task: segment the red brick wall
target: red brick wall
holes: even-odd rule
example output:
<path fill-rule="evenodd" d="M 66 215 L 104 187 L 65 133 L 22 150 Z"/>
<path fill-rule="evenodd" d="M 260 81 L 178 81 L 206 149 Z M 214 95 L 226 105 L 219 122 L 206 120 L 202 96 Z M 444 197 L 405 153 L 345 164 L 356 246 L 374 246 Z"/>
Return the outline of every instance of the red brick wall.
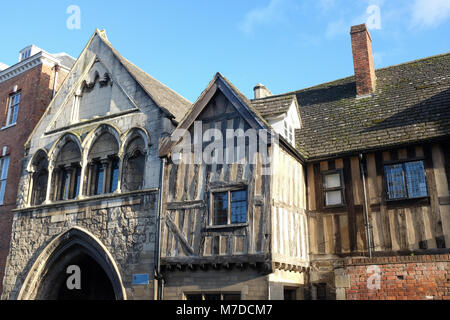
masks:
<path fill-rule="evenodd" d="M 450 300 L 450 254 L 444 255 L 403 256 L 389 257 L 384 257 L 369 259 L 350 259 L 347 263 L 347 270 L 350 281 L 350 287 L 346 289 L 346 298 L 349 300 Z M 372 265 L 379 266 L 380 274 L 379 289 L 368 289 L 367 284 L 368 279 L 374 272 L 368 272 L 367 268 Z"/>
<path fill-rule="evenodd" d="M 15 84 L 21 92 L 21 101 L 19 107 L 17 122 L 15 126 L 0 131 L 0 156 L 4 146 L 7 146 L 7 153 L 10 157 L 6 191 L 4 201 L 4 205 L 0 206 L 0 294 L 2 291 L 3 280 L 7 256 L 9 251 L 12 222 L 13 215 L 11 211 L 16 205 L 18 185 L 23 165 L 22 160 L 24 156 L 24 145 L 28 137 L 40 119 L 51 99 L 54 77 L 54 72 L 51 67 L 47 66 L 41 64 L 0 84 L 0 129 L 6 125 L 9 102 L 9 96 L 13 91 Z M 66 72 L 60 72 L 59 77 L 58 88 L 66 76 Z"/>

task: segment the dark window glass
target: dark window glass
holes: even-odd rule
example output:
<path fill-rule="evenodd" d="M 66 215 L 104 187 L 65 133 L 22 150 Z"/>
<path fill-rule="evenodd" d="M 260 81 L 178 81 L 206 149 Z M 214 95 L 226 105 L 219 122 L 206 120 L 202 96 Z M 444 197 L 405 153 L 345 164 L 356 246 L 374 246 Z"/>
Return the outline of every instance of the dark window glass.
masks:
<path fill-rule="evenodd" d="M 37 174 L 33 183 L 34 196 L 33 197 L 33 203 L 34 205 L 38 205 L 42 204 L 45 200 L 46 199 L 46 195 L 48 179 L 48 173 L 46 170 L 42 170 Z"/>
<path fill-rule="evenodd" d="M 104 166 L 102 163 L 98 163 L 96 166 L 96 182 L 94 195 L 99 195 L 103 193 L 103 189 L 104 171 Z"/>
<path fill-rule="evenodd" d="M 190 294 L 186 295 L 186 300 L 195 301 L 203 300 L 202 299 L 202 295 L 200 294 Z"/>
<path fill-rule="evenodd" d="M 284 300 L 296 300 L 296 289 L 286 289 L 285 287 L 284 292 Z"/>
<path fill-rule="evenodd" d="M 219 294 L 206 294 L 204 295 L 205 299 L 205 300 L 209 300 L 214 301 L 221 300 L 221 295 Z"/>
<path fill-rule="evenodd" d="M 118 185 L 119 171 L 119 162 L 118 160 L 114 160 L 112 161 L 111 176 L 111 182 L 110 191 L 111 193 L 115 191 L 116 191 Z"/>
<path fill-rule="evenodd" d="M 240 190 L 242 191 L 235 191 L 231 192 L 231 222 L 232 224 L 239 223 L 245 223 L 247 218 L 247 193 L 248 192 Z"/>
<path fill-rule="evenodd" d="M 63 169 L 61 169 L 60 176 L 61 174 L 60 187 L 60 193 L 58 201 L 59 200 L 66 200 L 69 198 L 70 178 L 70 171 Z"/>
<path fill-rule="evenodd" d="M 72 198 L 76 198 L 79 194 L 80 183 L 81 169 L 80 167 L 77 167 L 75 173 L 75 179 L 74 184 L 75 182 L 74 189 L 74 193 Z"/>
<path fill-rule="evenodd" d="M 228 222 L 228 192 L 222 192 L 213 194 L 214 208 L 213 224 L 216 225 L 226 225 Z"/>

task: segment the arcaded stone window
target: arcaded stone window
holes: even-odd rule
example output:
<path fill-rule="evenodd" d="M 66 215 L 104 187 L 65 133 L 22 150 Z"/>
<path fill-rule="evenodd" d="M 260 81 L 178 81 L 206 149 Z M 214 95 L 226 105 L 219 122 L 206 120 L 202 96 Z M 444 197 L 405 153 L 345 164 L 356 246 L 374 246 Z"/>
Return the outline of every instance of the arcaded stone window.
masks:
<path fill-rule="evenodd" d="M 132 139 L 128 145 L 124 156 L 124 160 L 122 178 L 122 190 L 126 191 L 130 191 L 139 190 L 143 188 L 144 175 L 145 163 L 145 142 L 141 137 L 137 137 Z"/>
<path fill-rule="evenodd" d="M 53 200 L 59 201 L 75 199 L 79 195 L 81 168 L 81 152 L 77 144 L 72 141 L 68 141 L 61 149 L 55 161 L 55 168 L 53 172 Z"/>
<path fill-rule="evenodd" d="M 115 137 L 109 133 L 104 133 L 96 140 L 91 149 L 88 158 L 89 162 L 87 170 L 87 195 L 98 195 L 112 193 L 117 190 L 119 178 L 119 167 L 120 161 L 118 156 L 119 146 Z"/>
<path fill-rule="evenodd" d="M 32 167 L 33 165 L 33 173 L 32 177 L 33 181 L 32 188 L 31 201 L 31 205 L 40 205 L 44 203 L 46 199 L 47 188 L 48 182 L 48 161 L 47 157 L 44 153 L 40 153 L 33 162 Z"/>

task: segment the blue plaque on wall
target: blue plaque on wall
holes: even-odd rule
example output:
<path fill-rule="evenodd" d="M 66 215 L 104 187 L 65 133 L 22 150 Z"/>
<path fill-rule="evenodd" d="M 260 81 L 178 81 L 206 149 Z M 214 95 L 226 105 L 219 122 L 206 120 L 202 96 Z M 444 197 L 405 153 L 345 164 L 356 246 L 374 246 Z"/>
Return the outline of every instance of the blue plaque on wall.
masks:
<path fill-rule="evenodd" d="M 148 285 L 149 283 L 149 274 L 133 274 L 133 285 Z"/>

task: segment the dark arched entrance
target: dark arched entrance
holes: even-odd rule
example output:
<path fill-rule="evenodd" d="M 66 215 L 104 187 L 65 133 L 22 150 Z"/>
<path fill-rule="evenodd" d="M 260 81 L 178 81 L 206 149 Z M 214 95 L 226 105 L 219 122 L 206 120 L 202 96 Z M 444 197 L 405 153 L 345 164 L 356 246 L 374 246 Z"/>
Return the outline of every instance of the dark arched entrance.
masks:
<path fill-rule="evenodd" d="M 38 289 L 37 298 L 41 300 L 115 300 L 115 293 L 111 282 L 107 274 L 99 264 L 89 254 L 82 246 L 72 246 L 67 252 L 60 254 L 58 258 L 48 267 Z M 79 276 L 79 289 L 68 286 L 67 282 L 72 283 L 73 277 L 77 275 L 68 267 L 76 266 L 80 272 L 76 271 Z"/>
<path fill-rule="evenodd" d="M 118 268 L 111 255 L 106 248 L 95 236 L 86 230 L 74 227 L 65 233 L 58 236 L 45 247 L 33 265 L 23 284 L 18 296 L 18 300 L 126 300 L 126 294 Z M 73 280 L 74 272 L 72 267 L 79 270 L 80 289 L 67 286 L 68 279 Z"/>

